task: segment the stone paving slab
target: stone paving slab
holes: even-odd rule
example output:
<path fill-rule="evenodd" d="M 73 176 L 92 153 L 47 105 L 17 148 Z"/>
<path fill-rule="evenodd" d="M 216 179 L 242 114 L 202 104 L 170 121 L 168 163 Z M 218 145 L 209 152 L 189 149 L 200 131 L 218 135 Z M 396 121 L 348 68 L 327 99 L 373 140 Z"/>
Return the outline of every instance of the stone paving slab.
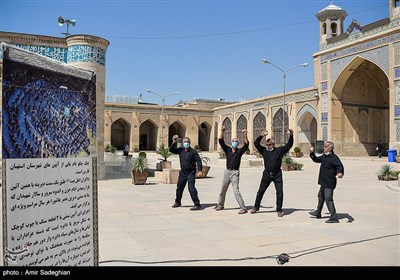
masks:
<path fill-rule="evenodd" d="M 99 181 L 99 228 L 100 266 L 242 266 L 246 267 L 263 266 L 279 266 L 274 258 L 281 253 L 288 253 L 291 259 L 285 266 L 297 267 L 306 266 L 338 266 L 342 267 L 361 266 L 400 266 L 400 260 L 400 193 L 397 181 L 378 181 L 376 173 L 382 165 L 388 163 L 386 158 L 341 158 L 345 168 L 345 177 L 339 181 L 334 194 L 335 203 L 340 222 L 336 224 L 325 224 L 329 214 L 325 205 L 322 219 L 310 218 L 308 211 L 313 210 L 317 202 L 319 164 L 314 163 L 306 156 L 294 159 L 304 164 L 302 171 L 284 171 L 284 218 L 278 218 L 275 211 L 275 190 L 273 184 L 266 190 L 259 213 L 238 215 L 239 208 L 230 186 L 227 193 L 225 209 L 217 212 L 213 208 L 217 203 L 224 166 L 219 163 L 218 154 L 203 153 L 211 158 L 211 168 L 207 178 L 196 180 L 199 197 L 204 208 L 202 211 L 189 211 L 193 204 L 186 187 L 180 208 L 171 208 L 175 197 L 176 185 L 159 183 L 154 177 L 148 177 L 148 185 L 133 185 L 131 179 L 123 179 Z M 261 177 L 263 166 L 241 168 L 240 189 L 248 210 L 252 208 Z M 179 168 L 178 156 L 170 156 L 174 168 Z M 400 167 L 399 163 L 389 163 L 398 171 Z M 244 155 L 250 159 L 255 156 Z M 153 155 L 149 153 L 150 162 Z"/>

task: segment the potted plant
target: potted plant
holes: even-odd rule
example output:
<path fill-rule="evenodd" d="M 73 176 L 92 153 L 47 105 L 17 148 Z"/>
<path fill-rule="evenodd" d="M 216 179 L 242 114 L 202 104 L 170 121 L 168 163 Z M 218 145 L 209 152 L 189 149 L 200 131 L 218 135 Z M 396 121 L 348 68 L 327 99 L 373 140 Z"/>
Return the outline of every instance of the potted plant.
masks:
<path fill-rule="evenodd" d="M 389 181 L 390 180 L 396 180 L 398 179 L 398 175 L 400 172 L 400 171 L 395 171 L 393 170 L 393 166 L 389 164 L 383 164 L 380 169 L 377 173 L 378 179 L 381 180 Z"/>
<path fill-rule="evenodd" d="M 161 169 L 161 170 L 166 169 L 171 169 L 172 167 L 172 162 L 167 160 L 172 154 L 168 151 L 170 150 L 163 145 L 165 144 L 161 144 L 160 147 L 157 148 L 156 153 L 162 156 Z"/>
<path fill-rule="evenodd" d="M 295 151 L 291 153 L 293 157 L 302 157 L 303 155 L 302 151 L 301 151 L 300 147 L 295 147 L 294 150 Z"/>
<path fill-rule="evenodd" d="M 203 178 L 207 177 L 207 175 L 210 169 L 210 166 L 208 166 L 208 163 L 210 163 L 210 158 L 206 156 L 199 155 L 202 162 L 202 175 L 198 175 L 198 169 L 196 173 L 196 178 Z"/>
<path fill-rule="evenodd" d="M 148 177 L 148 171 L 149 167 L 146 153 L 142 151 L 143 152 L 139 152 L 138 156 L 134 158 L 133 157 L 131 170 L 132 172 L 132 183 L 136 185 L 143 184 L 141 185 L 145 184 Z"/>
<path fill-rule="evenodd" d="M 201 151 L 200 146 L 196 144 L 194 147 L 195 150 L 199 153 Z"/>
<path fill-rule="evenodd" d="M 114 154 L 115 154 L 116 150 L 117 149 L 113 146 L 109 144 L 107 144 L 105 148 L 105 152 L 110 152 Z"/>
<path fill-rule="evenodd" d="M 303 164 L 298 162 L 294 161 L 292 157 L 288 155 L 287 155 L 282 158 L 282 170 L 287 171 L 297 170 L 301 170 L 303 166 Z"/>

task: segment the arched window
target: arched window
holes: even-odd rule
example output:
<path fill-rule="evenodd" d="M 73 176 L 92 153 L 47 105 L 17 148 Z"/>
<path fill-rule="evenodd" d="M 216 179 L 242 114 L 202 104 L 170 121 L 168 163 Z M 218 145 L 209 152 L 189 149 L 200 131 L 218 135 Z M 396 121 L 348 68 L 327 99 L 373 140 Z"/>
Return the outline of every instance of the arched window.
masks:
<path fill-rule="evenodd" d="M 337 34 L 337 23 L 333 22 L 332 24 L 331 22 L 331 32 L 332 36 L 336 36 Z"/>
<path fill-rule="evenodd" d="M 244 143 L 243 130 L 247 129 L 247 120 L 245 116 L 243 115 L 241 115 L 238 120 L 237 123 L 237 137 L 239 141 L 239 142 L 242 146 Z"/>
<path fill-rule="evenodd" d="M 230 145 L 231 141 L 231 128 L 232 130 L 231 120 L 227 117 L 226 117 L 223 122 L 222 125 L 226 127 L 226 129 L 224 135 L 224 142 L 228 145 Z"/>
<path fill-rule="evenodd" d="M 272 137 L 275 142 L 283 145 L 287 141 L 288 137 L 286 131 L 287 133 L 288 127 L 288 116 L 286 112 L 285 113 L 281 107 L 276 113 L 274 116 L 273 121 L 273 132 L 271 137 Z M 284 118 L 284 125 L 285 127 L 283 129 L 283 116 Z"/>
<path fill-rule="evenodd" d="M 255 117 L 253 121 L 253 136 L 255 140 L 265 129 L 266 131 L 266 119 L 264 115 L 260 112 L 258 112 Z M 264 136 L 262 140 L 261 139 L 261 144 L 264 145 L 265 145 L 266 139 Z"/>

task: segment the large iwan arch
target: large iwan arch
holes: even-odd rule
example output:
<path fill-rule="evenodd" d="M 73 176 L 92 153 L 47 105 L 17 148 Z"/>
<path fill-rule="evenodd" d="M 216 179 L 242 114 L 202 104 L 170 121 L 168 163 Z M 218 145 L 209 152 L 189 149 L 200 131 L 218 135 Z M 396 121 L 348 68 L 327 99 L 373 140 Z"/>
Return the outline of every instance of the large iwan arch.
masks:
<path fill-rule="evenodd" d="M 332 134 L 335 133 L 334 137 L 342 143 L 342 153 L 351 156 L 364 156 L 376 154 L 375 147 L 377 143 L 381 140 L 385 143 L 389 143 L 389 90 L 389 81 L 386 73 L 376 64 L 368 60 L 361 57 L 355 57 L 342 72 L 339 76 L 332 90 L 332 115 L 335 121 L 332 121 L 330 130 Z"/>

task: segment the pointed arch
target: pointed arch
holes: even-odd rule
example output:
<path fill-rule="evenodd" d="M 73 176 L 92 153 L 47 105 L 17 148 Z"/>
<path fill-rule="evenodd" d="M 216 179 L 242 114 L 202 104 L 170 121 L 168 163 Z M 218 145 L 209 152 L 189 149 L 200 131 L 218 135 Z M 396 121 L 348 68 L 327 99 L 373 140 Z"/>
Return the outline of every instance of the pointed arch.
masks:
<path fill-rule="evenodd" d="M 205 121 L 201 123 L 198 130 L 198 145 L 199 145 L 201 150 L 204 151 L 209 151 L 210 142 L 211 134 L 211 125 L 207 122 Z"/>
<path fill-rule="evenodd" d="M 241 114 L 237 121 L 237 127 L 236 131 L 237 137 L 239 141 L 239 144 L 243 145 L 244 141 L 243 132 L 243 130 L 247 129 L 247 118 L 242 114 Z"/>
<path fill-rule="evenodd" d="M 264 114 L 260 112 L 258 112 L 255 116 L 253 120 L 253 138 L 256 139 L 265 129 L 266 131 L 266 118 Z M 266 140 L 264 136 L 261 141 L 261 145 L 265 145 Z"/>
<path fill-rule="evenodd" d="M 156 150 L 157 144 L 157 138 L 158 128 L 156 123 L 150 119 L 145 120 L 147 121 L 142 122 L 139 128 L 139 150 Z"/>
<path fill-rule="evenodd" d="M 178 143 L 178 145 L 179 147 L 181 143 L 181 139 L 185 137 L 186 135 L 186 125 L 184 124 L 180 121 L 176 121 L 170 125 L 168 129 L 168 145 L 169 147 L 172 143 L 172 139 L 173 135 L 178 135 L 180 139 Z"/>
<path fill-rule="evenodd" d="M 389 125 L 385 124 L 389 121 L 389 81 L 387 75 L 379 65 L 359 56 L 351 60 L 339 75 L 332 89 L 332 101 L 331 106 L 335 109 L 333 110 L 335 120 L 330 128 L 330 131 L 343 131 L 339 139 L 343 142 L 342 153 L 353 156 L 360 156 L 373 155 L 376 153 L 375 148 L 377 142 L 382 139 L 384 143 L 389 143 Z M 381 116 L 377 119 L 375 116 Z"/>
<path fill-rule="evenodd" d="M 288 130 L 288 116 L 286 112 L 284 112 L 282 108 L 279 108 L 279 109 L 275 114 L 273 118 L 273 122 L 272 127 L 273 133 L 271 137 L 275 142 L 276 143 L 284 144 L 287 140 L 287 134 L 284 132 Z M 284 123 L 284 128 L 283 125 L 283 121 Z"/>
<path fill-rule="evenodd" d="M 111 124 L 111 145 L 115 147 L 116 149 L 121 150 L 123 149 L 125 144 L 129 145 L 130 141 L 130 138 L 131 126 L 129 122 L 123 118 L 119 118 Z"/>
<path fill-rule="evenodd" d="M 230 117 L 226 117 L 221 125 L 226 127 L 226 129 L 224 133 L 224 141 L 225 143 L 230 145 L 231 141 L 232 133 L 232 124 L 230 119 L 228 118 Z"/>
<path fill-rule="evenodd" d="M 298 119 L 297 128 L 297 138 L 298 146 L 303 150 L 307 149 L 307 146 L 313 145 L 317 139 L 317 113 L 315 109 L 308 104 L 304 104 L 300 109 L 297 114 L 297 121 Z"/>

